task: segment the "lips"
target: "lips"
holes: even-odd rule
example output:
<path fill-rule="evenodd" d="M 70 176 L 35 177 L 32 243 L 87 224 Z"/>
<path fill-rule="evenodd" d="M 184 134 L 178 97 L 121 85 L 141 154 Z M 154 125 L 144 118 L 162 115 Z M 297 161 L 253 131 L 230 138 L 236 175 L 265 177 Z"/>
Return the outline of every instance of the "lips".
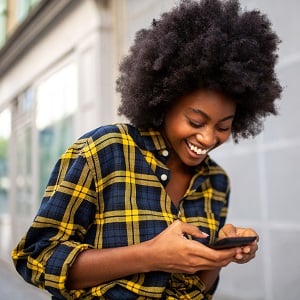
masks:
<path fill-rule="evenodd" d="M 188 141 L 186 142 L 189 149 L 193 152 L 198 155 L 206 155 L 210 149 L 204 149 L 200 148 Z"/>

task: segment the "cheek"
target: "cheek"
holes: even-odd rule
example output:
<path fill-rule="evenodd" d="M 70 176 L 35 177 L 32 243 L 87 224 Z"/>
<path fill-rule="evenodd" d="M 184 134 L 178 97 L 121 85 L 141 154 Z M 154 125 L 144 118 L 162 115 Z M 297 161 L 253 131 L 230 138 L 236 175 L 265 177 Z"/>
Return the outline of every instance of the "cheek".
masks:
<path fill-rule="evenodd" d="M 179 124 L 178 122 L 177 126 L 173 127 L 173 131 L 170 132 L 171 136 L 172 134 L 173 139 L 175 139 L 179 141 L 185 140 L 194 133 L 189 132 L 191 131 L 183 124 Z"/>
<path fill-rule="evenodd" d="M 187 125 L 179 118 L 172 118 L 174 119 L 166 120 L 165 126 L 165 130 L 167 134 L 170 139 L 176 139 L 181 138 L 186 136 L 187 132 Z"/>

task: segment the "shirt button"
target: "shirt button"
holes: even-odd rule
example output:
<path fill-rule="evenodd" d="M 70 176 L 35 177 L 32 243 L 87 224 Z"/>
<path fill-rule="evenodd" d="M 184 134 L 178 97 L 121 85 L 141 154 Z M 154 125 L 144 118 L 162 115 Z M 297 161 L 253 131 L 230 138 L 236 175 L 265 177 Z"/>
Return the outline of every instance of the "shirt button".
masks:
<path fill-rule="evenodd" d="M 163 150 L 162 153 L 163 156 L 166 157 L 170 154 L 169 153 L 168 150 Z"/>
<path fill-rule="evenodd" d="M 166 181 L 168 177 L 166 174 L 162 174 L 161 176 L 161 180 L 164 181 Z"/>

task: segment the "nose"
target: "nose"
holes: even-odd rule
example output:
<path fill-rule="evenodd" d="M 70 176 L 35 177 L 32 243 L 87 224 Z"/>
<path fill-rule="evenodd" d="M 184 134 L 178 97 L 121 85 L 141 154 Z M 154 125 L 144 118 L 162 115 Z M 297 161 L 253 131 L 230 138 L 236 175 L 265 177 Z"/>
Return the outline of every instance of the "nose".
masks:
<path fill-rule="evenodd" d="M 217 144 L 217 138 L 215 130 L 213 128 L 205 127 L 206 128 L 202 128 L 201 132 L 197 133 L 196 136 L 197 141 L 204 147 L 207 148 L 211 148 Z"/>

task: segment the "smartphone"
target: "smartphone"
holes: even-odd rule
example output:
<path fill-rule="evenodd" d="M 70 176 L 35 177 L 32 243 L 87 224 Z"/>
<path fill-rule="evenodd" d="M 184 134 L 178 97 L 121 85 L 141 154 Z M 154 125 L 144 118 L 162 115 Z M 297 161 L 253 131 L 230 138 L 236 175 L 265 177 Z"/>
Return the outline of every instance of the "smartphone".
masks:
<path fill-rule="evenodd" d="M 252 242 L 258 237 L 255 236 L 249 236 L 245 237 L 231 237 L 225 238 L 215 241 L 215 243 L 213 244 L 207 246 L 214 249 L 225 249 L 237 247 L 241 247 L 251 243 Z"/>

